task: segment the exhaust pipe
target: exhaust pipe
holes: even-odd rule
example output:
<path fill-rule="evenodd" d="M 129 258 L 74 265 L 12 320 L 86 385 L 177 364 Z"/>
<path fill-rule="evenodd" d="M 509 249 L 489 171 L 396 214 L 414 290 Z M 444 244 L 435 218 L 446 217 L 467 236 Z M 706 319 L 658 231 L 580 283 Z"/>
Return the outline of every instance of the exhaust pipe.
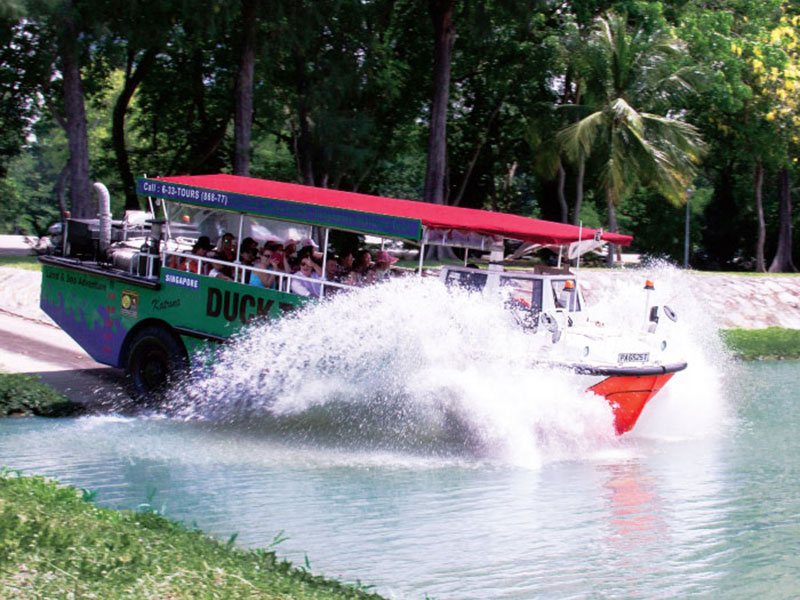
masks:
<path fill-rule="evenodd" d="M 105 185 L 99 182 L 94 182 L 93 188 L 98 200 L 99 234 L 99 245 L 100 255 L 105 258 L 106 254 L 111 242 L 111 218 L 110 195 Z"/>

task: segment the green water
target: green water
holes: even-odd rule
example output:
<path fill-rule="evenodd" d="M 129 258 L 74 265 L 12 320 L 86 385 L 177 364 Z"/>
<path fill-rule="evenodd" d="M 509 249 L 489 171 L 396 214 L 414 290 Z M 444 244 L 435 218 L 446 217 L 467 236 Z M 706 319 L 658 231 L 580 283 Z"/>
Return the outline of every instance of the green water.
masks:
<path fill-rule="evenodd" d="M 796 485 L 800 463 L 800 410 L 796 391 L 800 378 L 800 363 L 787 361 L 730 366 L 722 401 L 729 415 L 720 431 L 698 431 L 690 426 L 706 411 L 702 390 L 674 419 L 668 436 L 644 421 L 642 431 L 618 440 L 572 440 L 571 453 L 545 448 L 537 465 L 525 469 L 495 456 L 413 453 L 365 448 L 345 449 L 261 434 L 244 427 L 221 427 L 159 418 L 88 417 L 75 420 L 12 419 L 0 422 L 0 463 L 97 491 L 99 504 L 120 508 L 155 509 L 225 539 L 238 532 L 237 544 L 266 547 L 280 530 L 289 538 L 277 547 L 284 556 L 302 564 L 307 558 L 315 572 L 376 585 L 381 593 L 400 598 L 460 599 L 465 598 L 796 598 L 800 592 L 800 499 Z"/>

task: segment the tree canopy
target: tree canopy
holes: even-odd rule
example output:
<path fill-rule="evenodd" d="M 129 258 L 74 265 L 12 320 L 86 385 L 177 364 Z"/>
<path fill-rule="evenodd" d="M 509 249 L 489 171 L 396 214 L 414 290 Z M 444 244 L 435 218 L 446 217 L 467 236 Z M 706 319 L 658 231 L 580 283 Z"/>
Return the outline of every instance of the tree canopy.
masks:
<path fill-rule="evenodd" d="M 578 0 L 571 2 L 500 0 L 472 3 L 450 0 L 333 1 L 173 0 L 11 0 L 0 3 L 0 107 L 0 229 L 38 234 L 66 208 L 76 216 L 94 216 L 90 181 L 101 180 L 110 188 L 115 212 L 139 207 L 134 185 L 135 176 L 229 172 L 350 190 L 505 211 L 620 230 L 635 235 L 633 250 L 682 262 L 685 203 L 690 197 L 692 265 L 701 268 L 795 270 L 800 243 L 793 237 L 792 191 L 798 176 L 800 72 L 797 7 L 787 0 L 718 0 Z"/>

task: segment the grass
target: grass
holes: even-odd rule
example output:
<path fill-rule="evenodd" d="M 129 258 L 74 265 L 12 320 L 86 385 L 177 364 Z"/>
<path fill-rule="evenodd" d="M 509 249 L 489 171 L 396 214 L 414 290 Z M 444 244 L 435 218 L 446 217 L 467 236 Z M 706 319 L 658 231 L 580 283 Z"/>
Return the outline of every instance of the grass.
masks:
<path fill-rule="evenodd" d="M 166 598 L 174 600 L 237 599 L 380 599 L 358 584 L 349 584 L 320 577 L 280 559 L 270 550 L 244 550 L 233 547 L 233 538 L 226 544 L 153 513 L 137 513 L 100 508 L 89 502 L 91 493 L 38 477 L 23 477 L 5 468 L 0 474 L 0 598 L 95 598 L 104 600 Z"/>
<path fill-rule="evenodd" d="M 76 413 L 80 408 L 49 386 L 39 381 L 37 377 L 19 374 L 0 373 L 0 417 L 9 416 L 39 416 L 52 417 L 67 416 Z"/>
<path fill-rule="evenodd" d="M 743 329 L 723 330 L 721 334 L 728 348 L 740 358 L 746 360 L 769 359 L 800 359 L 800 330 L 770 327 L 765 329 L 747 330 Z"/>
<path fill-rule="evenodd" d="M 7 267 L 18 268 L 27 270 L 41 272 L 41 264 L 35 256 L 0 256 L 0 267 Z"/>

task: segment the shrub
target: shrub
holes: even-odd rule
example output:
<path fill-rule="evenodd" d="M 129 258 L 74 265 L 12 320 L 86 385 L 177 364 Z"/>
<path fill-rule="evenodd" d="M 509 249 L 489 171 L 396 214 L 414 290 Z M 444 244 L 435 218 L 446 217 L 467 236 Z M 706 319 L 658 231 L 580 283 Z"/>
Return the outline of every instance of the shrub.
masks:
<path fill-rule="evenodd" d="M 0 373 L 0 416 L 64 416 L 75 413 L 78 407 L 72 403 L 59 393 L 49 386 L 39 381 L 38 377 L 18 374 Z"/>

